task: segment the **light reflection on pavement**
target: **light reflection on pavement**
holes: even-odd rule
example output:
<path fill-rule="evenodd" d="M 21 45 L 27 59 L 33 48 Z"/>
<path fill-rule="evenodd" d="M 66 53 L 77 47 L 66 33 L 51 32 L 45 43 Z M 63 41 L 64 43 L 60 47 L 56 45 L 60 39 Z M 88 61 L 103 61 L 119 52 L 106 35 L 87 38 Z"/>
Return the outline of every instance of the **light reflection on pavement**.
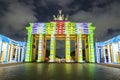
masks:
<path fill-rule="evenodd" d="M 115 68 L 111 67 L 103 66 L 95 64 L 92 64 L 88 63 L 90 64 L 84 63 L 83 64 L 77 63 L 24 63 L 26 64 L 22 64 L 9 66 L 0 67 L 0 80 L 120 80 L 120 70 L 119 68 Z"/>

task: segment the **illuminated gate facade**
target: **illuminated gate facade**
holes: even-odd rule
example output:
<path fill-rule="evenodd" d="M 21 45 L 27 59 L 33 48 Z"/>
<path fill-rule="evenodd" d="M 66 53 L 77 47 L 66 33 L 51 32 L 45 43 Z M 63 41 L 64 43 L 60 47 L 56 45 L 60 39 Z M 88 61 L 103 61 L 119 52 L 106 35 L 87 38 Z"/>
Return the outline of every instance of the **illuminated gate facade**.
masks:
<path fill-rule="evenodd" d="M 55 62 L 56 52 L 56 40 L 65 40 L 65 61 L 67 62 L 71 62 L 70 49 L 70 40 L 75 40 L 75 61 L 78 62 L 83 62 L 83 47 L 84 45 L 85 53 L 85 61 L 88 62 L 95 62 L 94 51 L 94 33 L 95 27 L 91 24 L 93 23 L 82 23 L 72 22 L 68 20 L 68 17 L 65 17 L 64 19 L 64 15 L 63 15 L 61 10 L 59 10 L 59 13 L 56 18 L 55 14 L 53 17 L 54 19 L 53 21 L 42 23 L 44 22 L 36 23 L 30 23 L 30 26 L 26 27 L 28 34 L 27 32 L 28 37 L 27 41 L 26 56 L 25 61 L 28 62 L 36 61 L 39 62 L 43 62 L 45 61 L 46 49 L 46 41 L 49 40 L 50 40 L 50 51 L 49 62 Z"/>

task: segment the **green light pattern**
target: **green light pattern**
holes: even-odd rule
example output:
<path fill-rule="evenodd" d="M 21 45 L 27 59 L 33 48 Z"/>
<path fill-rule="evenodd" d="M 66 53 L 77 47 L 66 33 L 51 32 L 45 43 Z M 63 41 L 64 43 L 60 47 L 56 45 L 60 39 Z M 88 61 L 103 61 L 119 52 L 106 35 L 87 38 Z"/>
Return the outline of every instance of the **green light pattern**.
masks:
<path fill-rule="evenodd" d="M 42 62 L 43 60 L 42 61 L 43 53 L 42 55 L 43 49 L 43 44 L 42 46 L 43 42 L 43 35 L 41 34 L 39 35 L 39 39 L 38 52 L 38 58 L 37 62 Z"/>
<path fill-rule="evenodd" d="M 66 35 L 66 62 L 70 62 L 70 57 L 71 59 L 70 54 L 70 36 L 68 35 Z"/>
<path fill-rule="evenodd" d="M 78 36 L 78 62 L 83 62 L 82 49 L 82 34 L 78 34 L 77 38 Z"/>
<path fill-rule="evenodd" d="M 88 24 L 89 26 L 88 32 L 89 30 L 88 38 L 88 42 L 89 54 L 89 62 L 95 62 L 94 49 L 94 40 L 93 39 L 94 35 L 93 30 L 94 32 L 95 27 L 92 26 L 91 23 Z"/>
<path fill-rule="evenodd" d="M 32 43 L 33 39 L 32 30 L 33 22 L 32 24 L 31 22 L 30 27 L 26 27 L 26 29 L 28 32 L 27 36 L 28 35 L 27 43 L 26 54 L 25 61 L 27 62 L 31 62 L 32 60 Z"/>
<path fill-rule="evenodd" d="M 67 21 L 63 23 L 66 25 L 64 25 L 65 31 L 64 33 L 66 36 L 65 40 L 66 44 L 65 42 L 66 46 L 66 54 L 65 59 L 66 57 L 66 62 L 69 62 L 71 58 L 70 55 L 70 38 L 71 34 L 76 34 L 77 40 L 78 38 L 77 45 L 78 48 L 76 49 L 78 53 L 77 56 L 78 54 L 77 58 L 77 62 L 83 62 L 82 47 L 82 37 L 84 34 L 89 36 L 87 37 L 88 41 L 88 53 L 87 53 L 89 56 L 89 62 L 95 62 L 94 51 L 94 42 L 93 38 L 94 36 L 94 32 L 93 34 L 95 27 L 91 25 L 93 24 L 91 23 L 87 23 L 87 25 L 86 23 L 87 27 L 83 25 L 85 25 L 85 23 L 76 23 L 68 21 Z M 57 25 L 55 24 L 58 22 L 46 22 L 48 23 L 44 23 L 42 24 L 46 24 L 40 28 L 44 30 L 43 31 L 42 34 L 40 31 L 39 37 L 40 35 L 39 39 L 39 45 L 41 49 L 43 45 L 41 44 L 43 43 L 40 43 L 43 39 L 42 37 L 45 33 L 45 35 L 49 35 L 51 36 L 50 43 L 51 41 L 50 46 L 50 60 L 53 61 L 55 60 L 56 48 L 56 43 L 55 45 L 56 41 L 55 34 L 57 34 L 56 29 Z M 32 60 L 32 40 L 33 42 L 32 28 L 34 23 L 32 23 L 29 25 L 31 26 L 26 28 L 28 32 L 28 38 L 27 45 L 26 56 L 25 61 L 27 62 L 31 62 Z M 42 52 L 43 49 L 39 50 L 38 51 L 38 62 L 41 62 L 45 60 L 42 57 L 43 53 Z M 36 27 L 35 30 L 37 29 Z M 35 34 L 37 33 L 36 31 Z M 44 44 L 44 41 L 43 42 Z"/>

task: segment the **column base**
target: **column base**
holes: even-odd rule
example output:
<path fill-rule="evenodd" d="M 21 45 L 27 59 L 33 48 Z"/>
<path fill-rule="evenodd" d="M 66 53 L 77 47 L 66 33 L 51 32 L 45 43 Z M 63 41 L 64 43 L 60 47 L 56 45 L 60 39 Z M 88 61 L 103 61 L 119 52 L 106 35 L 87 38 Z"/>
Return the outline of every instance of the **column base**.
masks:
<path fill-rule="evenodd" d="M 31 62 L 33 61 L 25 60 L 25 62 Z M 11 62 L 12 62 L 12 61 L 11 60 Z"/>
<path fill-rule="evenodd" d="M 66 62 L 71 62 L 71 60 L 66 60 Z"/>
<path fill-rule="evenodd" d="M 55 60 L 49 60 L 49 62 L 55 62 Z"/>
<path fill-rule="evenodd" d="M 37 62 L 44 62 L 41 60 L 37 60 Z"/>

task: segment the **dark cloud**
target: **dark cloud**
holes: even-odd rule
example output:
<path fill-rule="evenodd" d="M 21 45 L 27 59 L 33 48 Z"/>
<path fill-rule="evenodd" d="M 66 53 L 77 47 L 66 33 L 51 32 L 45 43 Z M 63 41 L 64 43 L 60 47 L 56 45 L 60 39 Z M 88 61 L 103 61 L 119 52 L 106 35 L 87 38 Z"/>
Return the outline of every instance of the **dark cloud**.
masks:
<path fill-rule="evenodd" d="M 3 16 L 4 14 L 8 9 L 7 9 L 9 5 L 10 4 L 3 2 L 5 1 L 0 1 L 0 16 Z M 4 6 L 4 7 L 3 8 L 3 6 Z"/>
<path fill-rule="evenodd" d="M 101 41 L 102 40 L 106 40 L 115 36 L 119 34 L 120 34 L 120 26 L 119 28 L 120 22 L 120 0 L 0 0 L 0 34 L 3 34 L 11 38 L 18 40 L 24 40 L 26 33 L 25 27 L 31 22 L 47 22 L 51 20 L 52 20 L 52 16 L 53 14 L 57 14 L 58 9 L 62 9 L 65 14 L 69 14 L 70 20 L 74 22 L 76 21 L 79 22 L 92 22 L 95 27 L 96 27 L 95 34 L 95 40 Z M 59 41 L 59 46 L 56 48 L 60 47 L 61 49 L 63 45 L 61 45 Z M 72 45 L 74 45 L 73 43 Z"/>
<path fill-rule="evenodd" d="M 116 29 L 120 29 L 119 24 L 120 26 L 120 12 L 119 7 L 120 9 L 120 3 L 116 2 L 111 3 L 113 4 L 109 4 L 102 8 L 98 7 L 94 5 L 94 7 L 90 10 L 92 11 L 88 11 L 80 10 L 76 13 L 71 16 L 71 20 L 79 22 L 92 22 L 95 27 L 96 27 L 95 34 L 95 38 L 100 41 L 101 40 L 108 39 L 103 37 L 107 37 L 109 36 L 105 36 L 108 34 L 107 31 L 107 30 L 111 28 Z M 120 35 L 120 32 L 118 32 L 119 33 Z M 110 35 L 109 37 L 110 38 Z"/>
<path fill-rule="evenodd" d="M 23 3 L 27 5 L 33 5 L 34 1 L 35 0 L 18 0 L 18 2 Z"/>
<path fill-rule="evenodd" d="M 103 40 L 112 39 L 110 38 L 117 36 L 115 35 L 120 35 L 120 27 L 119 29 L 109 28 L 107 31 L 106 35 L 105 36 L 107 37 L 103 37 L 106 39 Z"/>
<path fill-rule="evenodd" d="M 34 2 L 35 7 L 36 7 L 35 11 L 37 12 L 36 16 L 39 18 L 38 21 L 48 21 L 52 20 L 52 15 L 57 13 L 58 10 L 61 9 L 65 12 L 71 11 L 70 10 L 70 9 L 68 5 L 72 3 L 74 0 L 64 0 L 66 1 L 60 0 L 39 0 L 41 1 L 37 0 L 36 1 L 38 2 Z"/>
<path fill-rule="evenodd" d="M 62 7 L 67 8 L 69 4 L 70 4 L 75 0 L 41 0 L 43 6 L 44 4 L 44 7 L 48 7 L 46 6 L 51 5 L 55 4 Z"/>
<path fill-rule="evenodd" d="M 2 11 L 4 15 L 1 16 L 0 21 L 1 28 L 0 30 L 1 34 L 5 34 L 5 35 L 14 39 L 16 39 L 15 36 L 16 38 L 15 34 L 18 34 L 22 36 L 20 37 L 18 37 L 17 40 L 23 40 L 24 35 L 26 35 L 25 30 L 25 24 L 26 26 L 29 22 L 33 22 L 37 20 L 35 16 L 34 17 L 35 13 L 33 9 L 34 9 L 34 6 L 32 5 L 27 5 L 21 2 L 20 2 L 17 0 L 7 1 L 9 0 L 3 0 L 3 3 L 8 4 L 9 7 L 1 6 L 1 8 L 6 8 L 5 10 L 3 9 Z"/>

